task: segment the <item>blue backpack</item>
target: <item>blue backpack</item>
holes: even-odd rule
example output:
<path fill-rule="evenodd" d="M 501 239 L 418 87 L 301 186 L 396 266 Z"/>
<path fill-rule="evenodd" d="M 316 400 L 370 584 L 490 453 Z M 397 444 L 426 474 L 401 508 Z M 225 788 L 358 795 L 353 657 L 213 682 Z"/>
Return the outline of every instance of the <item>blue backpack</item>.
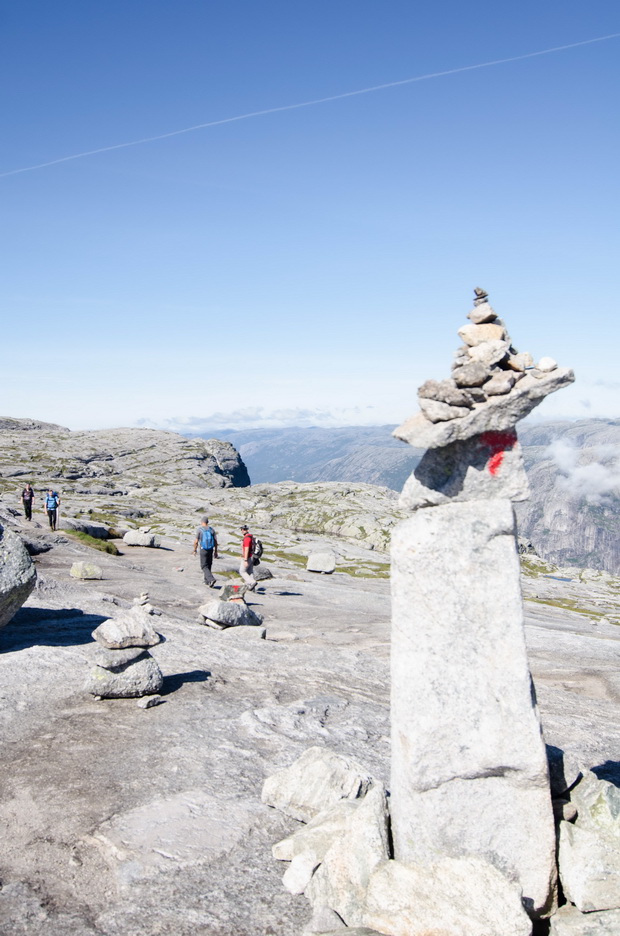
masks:
<path fill-rule="evenodd" d="M 213 549 L 215 545 L 215 538 L 214 533 L 211 527 L 202 528 L 200 532 L 200 545 L 202 549 L 206 550 Z"/>

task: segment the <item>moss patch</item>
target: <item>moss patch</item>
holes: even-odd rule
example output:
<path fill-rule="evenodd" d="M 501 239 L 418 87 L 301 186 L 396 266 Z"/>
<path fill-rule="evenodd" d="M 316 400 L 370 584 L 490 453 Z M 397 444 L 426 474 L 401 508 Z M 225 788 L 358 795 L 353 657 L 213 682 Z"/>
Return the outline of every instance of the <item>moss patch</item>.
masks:
<path fill-rule="evenodd" d="M 62 533 L 80 540 L 83 544 L 100 551 L 113 555 L 120 555 L 119 551 L 115 544 L 108 541 L 95 538 L 81 531 L 71 530 L 63 530 Z"/>

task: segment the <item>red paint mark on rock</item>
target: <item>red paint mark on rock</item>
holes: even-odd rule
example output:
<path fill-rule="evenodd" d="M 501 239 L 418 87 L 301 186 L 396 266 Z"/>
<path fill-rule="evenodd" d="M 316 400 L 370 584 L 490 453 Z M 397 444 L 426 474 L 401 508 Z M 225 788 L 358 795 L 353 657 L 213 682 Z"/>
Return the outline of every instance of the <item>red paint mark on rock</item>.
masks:
<path fill-rule="evenodd" d="M 513 430 L 502 432 L 488 431 L 481 434 L 480 438 L 483 444 L 490 449 L 490 456 L 487 464 L 487 468 L 490 474 L 494 476 L 497 474 L 503 462 L 505 451 L 511 449 L 517 441 L 517 435 Z"/>

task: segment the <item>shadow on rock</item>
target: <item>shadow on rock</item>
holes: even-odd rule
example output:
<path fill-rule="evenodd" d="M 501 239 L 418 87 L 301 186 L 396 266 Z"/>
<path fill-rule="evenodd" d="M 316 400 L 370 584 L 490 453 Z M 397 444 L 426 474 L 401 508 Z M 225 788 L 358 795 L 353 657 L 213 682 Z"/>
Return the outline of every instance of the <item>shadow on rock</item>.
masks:
<path fill-rule="evenodd" d="M 607 760 L 602 764 L 592 768 L 592 771 L 599 779 L 609 781 L 617 787 L 620 787 L 620 761 L 615 761 Z"/>
<path fill-rule="evenodd" d="M 185 683 L 200 682 L 206 682 L 212 675 L 211 671 L 202 670 L 195 670 L 189 672 L 181 673 L 165 676 L 162 688 L 159 693 L 162 696 L 171 694 L 181 688 Z"/>
<path fill-rule="evenodd" d="M 27 607 L 20 609 L 11 621 L 0 632 L 0 651 L 19 650 L 33 645 L 64 646 L 92 643 L 92 631 L 106 619 L 105 615 L 87 614 L 76 608 L 53 610 Z"/>

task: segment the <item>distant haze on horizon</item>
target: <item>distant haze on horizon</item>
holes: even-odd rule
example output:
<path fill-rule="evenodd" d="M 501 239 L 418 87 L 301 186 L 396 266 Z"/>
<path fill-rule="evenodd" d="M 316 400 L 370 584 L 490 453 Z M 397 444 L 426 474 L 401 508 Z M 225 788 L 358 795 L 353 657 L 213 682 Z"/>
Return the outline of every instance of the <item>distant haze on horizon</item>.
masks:
<path fill-rule="evenodd" d="M 0 154 L 3 337 L 5 350 L 0 378 L 0 412 L 84 429 L 142 425 L 191 432 L 296 426 L 397 425 L 417 410 L 416 389 L 426 378 L 446 378 L 476 286 L 485 288 L 518 349 L 574 369 L 577 383 L 545 400 L 535 418 L 616 418 L 620 413 L 618 279 L 620 138 L 615 98 L 620 66 L 618 26 L 617 4 L 526 0 L 516 6 L 446 0 L 434 6 L 376 0 L 203 4 L 188 0 L 110 0 L 105 4 L 56 4 L 31 0 L 3 11 L 3 138 Z"/>

